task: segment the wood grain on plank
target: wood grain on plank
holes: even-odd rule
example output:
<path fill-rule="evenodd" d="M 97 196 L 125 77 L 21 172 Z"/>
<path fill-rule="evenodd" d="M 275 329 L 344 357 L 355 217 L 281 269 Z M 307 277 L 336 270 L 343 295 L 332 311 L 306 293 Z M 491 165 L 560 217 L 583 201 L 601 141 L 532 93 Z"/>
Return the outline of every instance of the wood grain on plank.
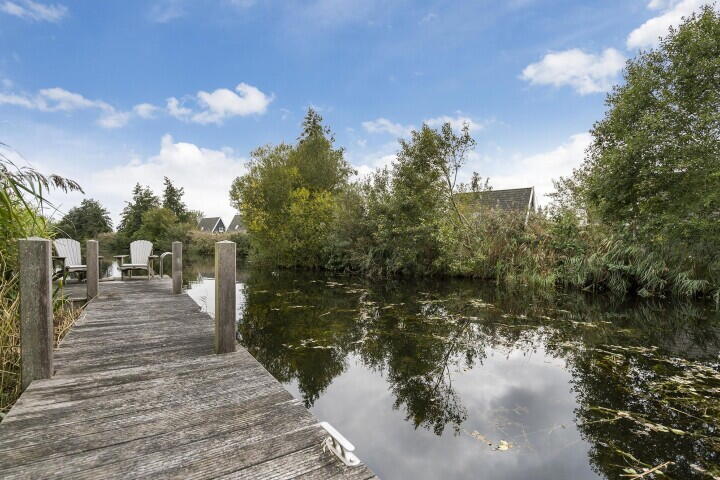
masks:
<path fill-rule="evenodd" d="M 186 295 L 173 295 L 169 280 L 137 280 L 124 282 L 100 282 L 98 296 L 87 307 L 85 314 L 55 352 L 55 378 L 33 381 L 0 426 L 0 470 L 3 478 L 191 478 L 195 479 L 230 478 L 344 478 L 362 480 L 375 477 L 366 466 L 348 468 L 321 446 L 325 433 L 315 418 L 276 381 L 246 350 L 238 346 L 236 353 L 213 355 L 213 320 Z"/>

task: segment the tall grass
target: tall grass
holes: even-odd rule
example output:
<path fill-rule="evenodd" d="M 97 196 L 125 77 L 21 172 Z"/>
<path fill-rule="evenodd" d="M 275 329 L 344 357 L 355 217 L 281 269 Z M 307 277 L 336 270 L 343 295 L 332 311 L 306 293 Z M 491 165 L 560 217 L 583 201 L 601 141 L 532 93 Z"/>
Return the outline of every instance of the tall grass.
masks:
<path fill-rule="evenodd" d="M 58 189 L 65 192 L 74 190 L 82 191 L 77 182 L 55 175 L 44 175 L 30 167 L 19 166 L 10 159 L 8 155 L 13 153 L 8 146 L 0 142 L 0 235 L 0 416 L 4 415 L 20 394 L 20 383 L 21 379 L 19 318 L 20 307 L 17 249 L 17 240 L 25 237 L 36 236 L 50 238 L 53 233 L 43 213 L 47 209 L 52 209 L 52 205 L 47 201 L 46 194 L 51 189 Z M 55 331 L 56 342 L 62 337 L 79 313 L 69 302 L 57 297 L 54 301 Z"/>
<path fill-rule="evenodd" d="M 0 421 L 20 395 L 21 375 L 19 318 L 20 316 L 19 278 L 16 273 L 8 278 L 4 276 L 0 281 Z M 61 296 L 54 299 L 54 334 L 55 346 L 57 346 L 81 313 L 81 308 L 75 307 L 71 301 Z"/>

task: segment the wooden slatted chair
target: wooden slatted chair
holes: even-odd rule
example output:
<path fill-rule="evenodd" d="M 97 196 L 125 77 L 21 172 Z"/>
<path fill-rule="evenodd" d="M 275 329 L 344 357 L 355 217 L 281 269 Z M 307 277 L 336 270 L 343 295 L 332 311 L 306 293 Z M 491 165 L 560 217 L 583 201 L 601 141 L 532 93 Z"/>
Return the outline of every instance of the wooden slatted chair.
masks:
<path fill-rule="evenodd" d="M 124 280 L 125 272 L 130 272 L 130 278 L 133 270 L 145 270 L 150 278 L 154 274 L 152 266 L 152 262 L 157 256 L 152 254 L 153 246 L 152 242 L 145 240 L 137 240 L 130 243 L 130 263 L 124 263 L 124 259 L 129 255 L 120 255 L 114 256 L 118 261 L 118 266 L 121 272 L 121 280 Z"/>
<path fill-rule="evenodd" d="M 68 238 L 61 238 L 53 241 L 54 246 L 57 254 L 57 256 L 52 259 L 59 261 L 61 265 L 60 275 L 64 278 L 71 273 L 87 273 L 87 266 L 82 263 L 81 252 L 81 244 L 76 240 Z"/>

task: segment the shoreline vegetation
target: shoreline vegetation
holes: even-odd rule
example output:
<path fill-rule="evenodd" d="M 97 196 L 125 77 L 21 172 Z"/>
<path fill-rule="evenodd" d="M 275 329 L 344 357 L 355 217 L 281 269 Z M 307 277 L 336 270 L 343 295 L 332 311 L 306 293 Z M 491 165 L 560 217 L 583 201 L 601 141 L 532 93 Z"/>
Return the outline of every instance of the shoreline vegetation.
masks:
<path fill-rule="evenodd" d="M 45 198 L 46 193 L 52 188 L 64 191 L 82 191 L 79 185 L 73 181 L 56 175 L 44 175 L 32 168 L 16 166 L 4 152 L 11 151 L 7 145 L 0 143 L 0 223 L 2 227 L 0 231 L 0 422 L 20 394 L 21 376 L 20 353 L 20 333 L 19 329 L 20 309 L 17 245 L 17 239 L 35 236 L 46 238 L 52 238 L 54 234 L 53 228 L 44 215 L 44 211 L 52 208 Z M 82 312 L 56 290 L 54 296 L 54 314 L 55 344 L 59 342 Z"/>
<path fill-rule="evenodd" d="M 569 177 L 557 179 L 551 205 L 529 215 L 478 208 L 460 200 L 459 194 L 489 190 L 489 181 L 474 173 L 467 185 L 457 180 L 475 144 L 466 126 L 459 131 L 447 123 L 437 130 L 424 125 L 400 142 L 393 165 L 374 171 L 369 177 L 352 182 L 353 170 L 318 113 L 309 108 L 296 144 L 265 145 L 252 152 L 247 174 L 236 178 L 230 190 L 231 203 L 241 212 L 248 230 L 251 260 L 278 267 L 322 269 L 357 273 L 373 277 L 404 276 L 464 276 L 492 281 L 504 287 L 522 286 L 547 289 L 575 289 L 652 297 L 705 297 L 720 305 L 720 135 L 720 16 L 708 6 L 668 33 L 657 49 L 644 52 L 627 62 L 623 80 L 606 98 L 607 114 L 591 128 L 593 140 L 581 165 Z"/>

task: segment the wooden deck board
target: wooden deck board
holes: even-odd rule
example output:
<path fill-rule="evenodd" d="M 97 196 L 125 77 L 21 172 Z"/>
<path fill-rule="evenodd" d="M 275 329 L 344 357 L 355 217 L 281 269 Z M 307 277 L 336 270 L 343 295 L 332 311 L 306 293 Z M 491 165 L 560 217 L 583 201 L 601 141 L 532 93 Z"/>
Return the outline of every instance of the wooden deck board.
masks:
<path fill-rule="evenodd" d="M 187 295 L 172 295 L 169 281 L 156 279 L 100 283 L 100 296 L 88 305 L 85 314 L 55 352 L 55 377 L 32 382 L 0 426 L 0 477 L 9 479 L 36 478 L 143 478 L 236 479 L 337 478 L 366 479 L 375 477 L 366 466 L 348 468 L 321 446 L 325 433 L 314 417 L 296 400 L 241 346 L 235 354 L 213 355 L 213 322 Z"/>

